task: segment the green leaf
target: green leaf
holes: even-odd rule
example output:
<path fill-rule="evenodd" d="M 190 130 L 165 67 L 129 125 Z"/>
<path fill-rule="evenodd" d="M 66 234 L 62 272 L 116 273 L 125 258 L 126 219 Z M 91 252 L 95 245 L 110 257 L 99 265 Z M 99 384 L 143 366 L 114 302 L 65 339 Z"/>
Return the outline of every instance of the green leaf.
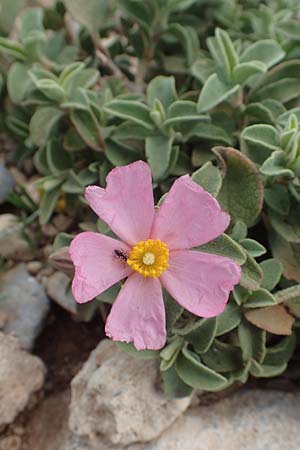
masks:
<path fill-rule="evenodd" d="M 219 104 L 227 100 L 239 91 L 240 87 L 239 85 L 232 86 L 223 82 L 219 79 L 217 74 L 214 73 L 208 78 L 203 87 L 199 97 L 198 104 L 198 112 L 202 113 L 207 111 L 213 108 Z"/>
<path fill-rule="evenodd" d="M 281 374 L 286 370 L 287 364 L 285 363 L 278 365 L 274 366 L 266 365 L 261 365 L 259 364 L 255 361 L 251 361 L 250 373 L 255 377 L 259 377 L 268 378 L 277 376 Z"/>
<path fill-rule="evenodd" d="M 140 351 L 136 350 L 132 343 L 118 342 L 116 342 L 117 347 L 119 348 L 123 351 L 127 353 L 131 356 L 139 359 L 143 359 L 147 360 L 152 359 L 158 359 L 159 357 L 159 351 L 151 350 L 142 350 Z"/>
<path fill-rule="evenodd" d="M 209 37 L 207 40 L 207 45 L 212 56 L 216 63 L 219 70 L 222 70 L 223 74 L 227 81 L 230 81 L 232 72 L 233 72 L 234 68 L 238 62 L 238 57 L 234 48 L 232 41 L 227 32 L 219 28 L 216 28 L 215 33 L 215 37 Z"/>
<path fill-rule="evenodd" d="M 288 362 L 293 355 L 296 345 L 296 335 L 292 334 L 291 336 L 284 337 L 279 343 L 268 348 L 267 349 L 266 355 L 263 362 L 263 365 L 267 365 L 276 366 Z"/>
<path fill-rule="evenodd" d="M 274 294 L 276 298 L 278 303 L 283 303 L 287 304 L 291 301 L 295 301 L 294 300 L 298 301 L 300 298 L 300 285 L 298 284 L 285 289 L 283 289 L 278 291 Z"/>
<path fill-rule="evenodd" d="M 296 244 L 288 241 L 276 233 L 274 232 L 269 235 L 269 241 L 273 256 L 281 262 L 283 266 L 283 274 L 288 280 L 292 280 L 300 282 L 300 244 Z"/>
<path fill-rule="evenodd" d="M 269 125 L 260 124 L 247 127 L 242 131 L 241 136 L 241 148 L 243 152 L 252 159 L 255 163 L 261 164 L 269 157 L 274 150 L 279 150 L 280 141 L 279 138 L 279 134 L 275 127 Z"/>
<path fill-rule="evenodd" d="M 233 239 L 238 242 L 246 238 L 248 232 L 247 225 L 242 221 L 237 221 L 232 228 L 230 234 L 232 238 Z"/>
<path fill-rule="evenodd" d="M 242 63 L 238 64 L 235 68 L 233 72 L 233 79 L 235 84 L 239 84 L 242 85 L 246 84 L 250 77 L 264 73 L 267 71 L 267 66 L 263 63 L 259 61 L 254 60 L 254 61 Z"/>
<path fill-rule="evenodd" d="M 291 335 L 294 321 L 293 317 L 292 317 L 281 304 L 272 306 L 254 309 L 250 309 L 245 312 L 245 316 L 249 322 L 264 330 L 277 335 Z"/>
<path fill-rule="evenodd" d="M 63 172 L 72 167 L 73 163 L 72 159 L 68 153 L 63 149 L 60 142 L 55 140 L 47 141 L 46 148 L 46 152 L 47 164 L 52 174 L 57 175 Z"/>
<path fill-rule="evenodd" d="M 121 10 L 126 16 L 128 15 L 133 21 L 137 21 L 143 28 L 149 32 L 152 22 L 154 18 L 155 10 L 155 4 L 141 2 L 138 0 L 119 0 L 118 4 Z"/>
<path fill-rule="evenodd" d="M 277 150 L 272 153 L 264 162 L 260 169 L 261 173 L 268 176 L 284 177 L 288 179 L 293 179 L 295 175 L 294 176 L 294 172 L 287 167 L 288 163 L 285 153 L 281 150 Z"/>
<path fill-rule="evenodd" d="M 52 100 L 60 103 L 60 102 L 64 101 L 66 94 L 63 88 L 55 81 L 51 79 L 43 79 L 39 80 L 35 80 L 36 87 L 47 97 Z"/>
<path fill-rule="evenodd" d="M 163 125 L 166 116 L 165 111 L 161 103 L 158 99 L 155 99 L 153 108 L 152 109 L 150 112 L 150 116 L 153 122 L 157 127 L 164 135 L 164 129 Z M 171 133 L 166 133 L 169 134 Z"/>
<path fill-rule="evenodd" d="M 245 320 L 238 326 L 238 334 L 239 338 L 240 346 L 242 350 L 244 362 L 249 360 L 253 359 L 260 363 L 264 360 L 266 353 L 266 335 L 265 331 L 261 330 L 255 326 Z"/>
<path fill-rule="evenodd" d="M 214 318 L 205 319 L 201 319 L 196 322 L 181 329 L 174 329 L 174 333 L 180 336 L 183 336 L 185 340 L 191 343 L 194 347 L 197 353 L 202 353 L 206 352 L 211 345 L 214 339 L 217 327 L 217 320 L 214 316 Z"/>
<path fill-rule="evenodd" d="M 249 295 L 246 301 L 243 306 L 246 308 L 258 308 L 263 307 L 272 306 L 277 304 L 276 298 L 268 291 L 265 289 L 261 288 L 257 290 L 256 290 Z"/>
<path fill-rule="evenodd" d="M 93 68 L 85 68 L 85 64 L 76 62 L 66 67 L 62 73 L 60 74 L 59 81 L 60 84 L 70 97 L 75 96 L 77 88 L 87 89 L 91 87 L 95 84 L 99 77 L 99 71 Z"/>
<path fill-rule="evenodd" d="M 199 42 L 197 34 L 194 28 L 187 25 L 183 26 L 178 23 L 173 23 L 168 26 L 167 33 L 173 34 L 180 44 L 182 45 L 184 52 L 186 60 L 186 64 L 188 67 L 192 65 L 198 53 L 199 49 Z"/>
<path fill-rule="evenodd" d="M 254 260 L 254 258 L 249 255 L 248 255 L 245 263 L 242 267 L 242 276 L 240 282 L 241 286 L 247 289 L 252 290 L 258 290 L 263 279 L 263 273 L 261 268 L 258 263 Z"/>
<path fill-rule="evenodd" d="M 223 180 L 221 189 L 218 195 L 218 199 L 222 206 L 230 215 L 233 223 L 240 219 L 248 225 L 252 225 L 260 213 L 263 205 L 263 186 L 261 178 L 257 169 L 254 163 L 239 151 L 232 148 L 215 147 L 215 152 L 222 160 L 226 166 L 226 172 Z"/>
<path fill-rule="evenodd" d="M 275 23 L 274 26 L 275 30 L 280 33 L 285 37 L 291 39 L 291 40 L 300 41 L 300 25 L 298 20 L 294 20 L 290 19 L 292 20 L 285 20 L 282 22 Z"/>
<path fill-rule="evenodd" d="M 147 90 L 147 99 L 149 104 L 152 109 L 155 104 L 155 100 L 159 100 L 163 107 L 166 112 L 170 106 L 177 100 L 177 95 L 175 83 L 175 77 L 156 76 L 158 77 L 153 78 L 148 85 Z"/>
<path fill-rule="evenodd" d="M 25 10 L 21 15 L 20 20 L 20 38 L 23 44 L 29 44 L 33 42 L 37 42 L 45 39 L 44 33 L 43 18 L 43 12 L 42 8 L 33 8 Z"/>
<path fill-rule="evenodd" d="M 167 175 L 172 163 L 172 148 L 173 138 L 157 135 L 159 136 L 154 137 L 150 137 L 146 138 L 145 149 L 147 160 L 151 168 L 153 179 L 156 181 L 164 179 Z"/>
<path fill-rule="evenodd" d="M 140 102 L 136 101 L 122 100 L 114 100 L 104 105 L 104 110 L 113 116 L 121 118 L 133 122 L 142 126 L 150 130 L 154 129 L 153 128 L 153 123 L 150 115 L 150 111 L 148 107 L 144 104 Z"/>
<path fill-rule="evenodd" d="M 181 131 L 185 135 L 190 129 L 190 128 L 195 126 L 195 122 L 208 122 L 210 118 L 206 115 L 202 115 L 198 113 L 197 109 L 197 105 L 195 102 L 184 100 L 178 100 L 171 104 L 167 111 L 167 117 L 164 123 L 164 127 L 174 127 L 176 130 Z"/>
<path fill-rule="evenodd" d="M 211 162 L 207 162 L 199 169 L 192 174 L 192 179 L 198 184 L 204 188 L 204 189 L 215 197 L 217 196 L 220 190 L 222 183 L 222 177 L 220 172 L 218 168 L 214 166 Z"/>
<path fill-rule="evenodd" d="M 248 104 L 245 109 L 245 113 L 250 117 L 254 117 L 256 122 L 267 123 L 272 124 L 276 123 L 278 117 L 286 111 L 285 107 L 279 102 L 272 99 L 268 99 L 261 102 L 256 102 Z"/>
<path fill-rule="evenodd" d="M 119 283 L 117 283 L 103 292 L 95 298 L 98 300 L 98 301 L 112 305 L 119 293 L 121 288 L 121 284 Z M 109 235 L 109 232 L 105 233 L 105 234 Z"/>
<path fill-rule="evenodd" d="M 42 224 L 46 224 L 49 220 L 54 211 L 57 202 L 60 195 L 60 183 L 57 187 L 51 190 L 47 190 L 44 194 L 41 201 L 39 209 L 40 223 Z"/>
<path fill-rule="evenodd" d="M 183 349 L 181 354 L 178 357 L 176 364 L 176 369 L 177 373 L 182 380 L 188 385 L 196 389 L 204 390 L 209 391 L 217 391 L 222 389 L 227 383 L 227 379 L 221 375 L 214 371 L 210 369 L 199 361 L 197 361 L 187 349 Z"/>
<path fill-rule="evenodd" d="M 48 106 L 46 107 L 41 107 L 37 109 L 31 118 L 29 126 L 30 136 L 34 144 L 38 146 L 42 145 L 45 143 L 64 114 L 64 112 L 59 109 L 55 107 Z"/>
<path fill-rule="evenodd" d="M 17 16 L 19 12 L 24 5 L 25 4 L 25 0 L 1 0 L 0 5 L 1 9 L 0 20 L 0 28 L 1 32 L 8 35 L 10 33 Z"/>
<path fill-rule="evenodd" d="M 203 362 L 210 368 L 218 372 L 224 373 L 233 371 L 242 368 L 243 364 L 242 357 L 242 353 L 240 348 L 230 344 L 224 343 L 216 339 L 210 349 L 206 353 L 201 356 Z"/>
<path fill-rule="evenodd" d="M 201 54 L 200 58 L 196 59 L 190 68 L 191 74 L 203 84 L 215 70 L 215 65 L 214 61 L 207 57 L 206 56 L 205 54 Z"/>
<path fill-rule="evenodd" d="M 93 318 L 95 315 L 98 308 L 97 302 L 93 301 L 92 301 L 85 303 L 81 304 L 77 303 L 75 304 L 76 310 L 77 315 L 80 321 L 85 322 L 90 322 Z"/>
<path fill-rule="evenodd" d="M 167 397 L 174 398 L 180 398 L 188 396 L 191 394 L 193 389 L 182 381 L 177 374 L 175 369 L 175 365 L 167 370 L 162 373 L 164 387 L 164 391 Z"/>
<path fill-rule="evenodd" d="M 0 37 L 0 52 L 8 55 L 21 61 L 26 61 L 28 56 L 24 47 L 24 46 L 12 40 L 2 37 Z"/>
<path fill-rule="evenodd" d="M 30 89 L 33 85 L 32 81 L 28 75 L 29 66 L 19 62 L 14 62 L 10 67 L 7 78 L 7 88 L 10 98 L 14 103 L 18 104 L 22 102 Z"/>
<path fill-rule="evenodd" d="M 290 214 L 286 217 L 280 216 L 270 211 L 269 216 L 272 226 L 277 233 L 283 238 L 287 241 L 293 243 L 300 244 L 300 208 L 296 201 L 292 205 Z"/>
<path fill-rule="evenodd" d="M 64 247 L 69 247 L 74 237 L 75 236 L 64 232 L 60 232 L 62 233 L 57 234 L 53 242 L 53 250 L 56 251 Z"/>
<path fill-rule="evenodd" d="M 137 160 L 141 159 L 141 154 L 136 150 L 131 147 L 125 145 L 109 138 L 106 142 L 106 148 L 105 152 L 106 156 L 111 163 L 115 166 L 123 166 L 131 163 Z"/>
<path fill-rule="evenodd" d="M 75 110 L 71 112 L 70 117 L 71 121 L 82 140 L 91 148 L 95 150 L 103 150 L 103 142 L 101 134 L 101 130 L 100 126 L 94 119 L 89 112 L 82 110 Z"/>
<path fill-rule="evenodd" d="M 148 137 L 152 136 L 152 137 L 157 135 L 157 129 L 154 129 L 151 131 L 143 126 L 134 123 L 130 121 L 126 121 L 114 128 L 111 137 L 119 141 L 126 140 L 139 140 L 144 141 Z"/>
<path fill-rule="evenodd" d="M 234 299 L 237 305 L 240 306 L 244 304 L 247 300 L 250 294 L 249 290 L 240 285 L 236 285 L 238 286 L 235 286 L 232 292 L 233 296 Z"/>
<path fill-rule="evenodd" d="M 177 303 L 168 293 L 164 288 L 163 290 L 163 297 L 165 306 L 166 320 L 166 326 L 167 330 L 172 330 L 173 327 L 182 314 L 184 310 L 184 308 Z"/>
<path fill-rule="evenodd" d="M 296 108 L 292 108 L 286 111 L 281 113 L 277 118 L 278 123 L 281 125 L 286 126 L 286 125 L 290 119 L 291 115 L 295 115 L 299 122 L 300 118 L 300 107 L 294 107 Z"/>
<path fill-rule="evenodd" d="M 300 80 L 293 78 L 284 78 L 286 79 L 279 80 L 275 82 L 261 88 L 251 96 L 251 100 L 257 101 L 258 100 L 262 100 L 267 98 L 271 98 L 280 102 L 286 103 L 293 99 L 298 97 L 300 93 Z"/>
<path fill-rule="evenodd" d="M 175 338 L 173 341 L 166 345 L 162 351 L 160 352 L 161 362 L 160 366 L 160 370 L 163 371 L 167 370 L 171 368 L 175 362 L 184 342 L 182 338 Z"/>
<path fill-rule="evenodd" d="M 262 245 L 253 239 L 246 238 L 239 241 L 240 245 L 249 253 L 249 255 L 255 258 L 261 256 L 267 252 L 266 248 Z"/>
<path fill-rule="evenodd" d="M 235 261 L 240 265 L 244 264 L 246 262 L 247 256 L 246 252 L 244 251 L 242 247 L 226 234 L 219 235 L 219 237 L 212 241 L 194 249 L 202 252 L 214 254 L 227 257 Z"/>
<path fill-rule="evenodd" d="M 285 53 L 279 44 L 274 40 L 268 39 L 260 40 L 252 44 L 248 47 L 246 49 L 242 54 L 240 58 L 241 63 L 249 62 L 255 60 L 260 61 L 265 64 L 268 68 L 276 64 L 284 58 Z"/>
<path fill-rule="evenodd" d="M 184 141 L 194 141 L 199 139 L 212 141 L 215 144 L 219 143 L 223 144 L 227 144 L 232 145 L 232 139 L 224 129 L 209 123 L 202 123 L 199 121 L 196 125 L 191 128 L 184 136 Z"/>
<path fill-rule="evenodd" d="M 216 28 L 215 33 L 216 38 L 219 44 L 220 50 L 224 51 L 228 64 L 231 74 L 238 63 L 238 56 L 236 52 L 233 44 L 229 35 L 226 31 L 219 28 Z"/>
<path fill-rule="evenodd" d="M 65 149 L 69 152 L 75 152 L 81 150 L 85 147 L 85 143 L 84 142 L 80 137 L 75 128 L 70 128 L 65 134 L 63 140 L 63 145 Z"/>
<path fill-rule="evenodd" d="M 68 12 L 72 15 L 75 20 L 88 29 L 88 30 L 92 35 L 97 33 L 99 29 L 106 26 L 107 22 L 111 15 L 114 9 L 115 0 L 111 0 L 108 2 L 105 0 L 90 0 L 87 2 L 84 0 L 64 0 L 64 3 Z"/>
<path fill-rule="evenodd" d="M 43 175 L 48 175 L 50 174 L 50 170 L 48 166 L 47 157 L 47 149 L 46 144 L 44 144 L 36 151 L 33 158 L 34 164 L 39 173 Z"/>
<path fill-rule="evenodd" d="M 272 210 L 280 215 L 287 215 L 290 210 L 290 197 L 288 189 L 285 185 L 279 184 L 274 184 L 269 187 L 265 187 L 264 192 L 264 198 L 266 203 Z"/>
<path fill-rule="evenodd" d="M 263 280 L 261 286 L 261 287 L 270 291 L 274 289 L 275 287 L 279 282 L 283 271 L 283 267 L 281 263 L 276 259 L 271 258 L 260 263 L 260 266 L 263 272 Z"/>
<path fill-rule="evenodd" d="M 67 178 L 63 184 L 62 187 L 62 191 L 66 193 L 77 194 L 82 194 L 84 186 L 79 177 L 74 171 L 75 170 L 69 170 Z"/>
<path fill-rule="evenodd" d="M 217 322 L 216 337 L 220 336 L 231 331 L 237 327 L 240 324 L 242 315 L 239 306 L 232 302 L 231 302 L 227 304 L 227 305 L 224 312 L 217 317 Z"/>

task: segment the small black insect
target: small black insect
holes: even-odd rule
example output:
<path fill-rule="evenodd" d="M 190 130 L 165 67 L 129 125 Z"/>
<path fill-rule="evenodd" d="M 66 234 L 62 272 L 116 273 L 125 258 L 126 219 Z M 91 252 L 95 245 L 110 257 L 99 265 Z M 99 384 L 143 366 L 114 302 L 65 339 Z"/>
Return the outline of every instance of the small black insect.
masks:
<path fill-rule="evenodd" d="M 122 261 L 125 262 L 127 262 L 128 256 L 126 252 L 124 250 L 120 249 L 115 249 L 117 250 L 114 250 L 115 255 Z"/>

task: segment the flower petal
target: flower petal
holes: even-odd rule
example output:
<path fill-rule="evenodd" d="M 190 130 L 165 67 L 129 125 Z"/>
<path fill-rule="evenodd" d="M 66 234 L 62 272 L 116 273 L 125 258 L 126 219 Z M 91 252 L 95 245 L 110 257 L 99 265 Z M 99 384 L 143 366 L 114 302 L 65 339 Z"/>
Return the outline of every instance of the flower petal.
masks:
<path fill-rule="evenodd" d="M 175 251 L 170 253 L 169 268 L 162 274 L 160 278 L 163 285 L 177 302 L 186 309 L 196 315 L 202 317 L 213 317 L 223 312 L 227 303 L 230 292 L 235 285 L 239 283 L 241 272 L 240 267 L 229 258 L 211 254 L 195 251 L 186 250 L 182 251 Z"/>
<path fill-rule="evenodd" d="M 135 273 L 128 278 L 124 286 L 121 290 L 116 300 L 113 304 L 111 311 L 107 319 L 105 330 L 108 336 L 117 341 L 133 342 L 137 350 L 151 349 L 154 350 L 162 348 L 166 340 L 166 333 L 165 312 L 161 285 L 158 278 L 146 278 L 137 273 Z"/>
<path fill-rule="evenodd" d="M 215 198 L 192 180 L 188 175 L 179 178 L 173 185 L 162 204 L 156 216 L 151 234 L 152 239 L 159 239 L 165 242 L 173 250 L 186 249 L 202 245 L 214 239 L 224 232 L 228 226 L 230 221 L 229 215 L 223 211 Z"/>
<path fill-rule="evenodd" d="M 154 204 L 152 187 L 151 172 L 149 166 L 142 161 L 138 161 L 129 165 L 113 169 L 107 177 L 107 185 L 106 189 L 96 186 L 88 186 L 85 191 L 85 196 L 90 206 L 94 211 L 112 230 L 116 234 L 124 241 L 131 245 L 135 245 L 139 241 L 146 240 L 149 236 L 154 217 Z"/>
<path fill-rule="evenodd" d="M 127 276 L 132 272 L 129 266 L 118 258 L 114 251 L 117 249 L 129 250 L 127 246 L 121 242 L 107 236 L 92 232 L 83 232 L 76 236 L 73 240 L 70 247 L 70 255 L 75 267 L 75 274 L 72 285 L 72 290 L 74 297 L 78 303 L 84 303 L 91 300 L 119 281 Z"/>

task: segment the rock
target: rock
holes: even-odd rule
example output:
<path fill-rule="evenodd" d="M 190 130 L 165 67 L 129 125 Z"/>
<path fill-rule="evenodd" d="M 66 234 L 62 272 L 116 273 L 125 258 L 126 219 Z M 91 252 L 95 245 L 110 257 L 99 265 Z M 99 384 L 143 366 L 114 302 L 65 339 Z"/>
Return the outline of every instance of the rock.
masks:
<path fill-rule="evenodd" d="M 44 289 L 25 269 L 24 264 L 19 264 L 13 269 L 3 274 L 0 279 L 0 290 L 3 294 L 0 299 L 0 313 L 8 315 L 5 323 L 3 329 L 5 333 L 13 334 L 17 336 L 23 348 L 31 349 L 37 336 L 40 332 L 49 309 L 49 300 L 46 295 Z"/>
<path fill-rule="evenodd" d="M 25 261 L 31 259 L 32 259 L 32 250 L 29 245 L 27 241 L 22 238 L 20 234 L 20 223 L 18 217 L 12 214 L 2 214 L 0 217 L 0 255 L 5 258 L 9 258 L 15 260 Z"/>
<path fill-rule="evenodd" d="M 67 230 L 72 224 L 73 223 L 73 219 L 70 217 L 64 214 L 60 213 L 53 218 L 53 223 L 56 227 L 58 230 L 62 232 Z"/>
<path fill-rule="evenodd" d="M 19 185 L 23 186 L 26 184 L 27 180 L 27 179 L 23 172 L 22 172 L 18 169 L 16 167 L 12 166 L 9 170 L 12 176 L 15 181 L 16 184 Z"/>
<path fill-rule="evenodd" d="M 157 376 L 157 361 L 151 360 L 136 359 L 123 352 L 111 341 L 106 340 L 101 342 L 91 354 L 89 359 L 71 383 L 72 397 L 70 408 L 70 429 L 79 436 L 87 438 L 91 446 L 98 450 L 113 445 L 125 446 L 138 441 L 144 442 L 156 438 L 180 416 L 188 407 L 190 402 L 189 398 L 169 400 L 155 388 Z M 103 447 L 98 445 L 101 437 Z"/>
<path fill-rule="evenodd" d="M 19 436 L 11 435 L 13 436 L 9 436 L 2 438 L 4 439 L 0 439 L 0 450 L 20 450 L 21 448 L 22 442 L 20 437 Z"/>
<path fill-rule="evenodd" d="M 70 433 L 62 446 L 54 450 L 92 450 L 89 444 L 77 436 L 74 435 Z M 104 448 L 101 443 L 100 445 L 102 445 L 97 448 L 100 450 L 117 450 L 115 449 L 111 449 L 111 446 L 109 449 L 105 444 Z M 118 448 L 118 450 L 124 450 L 119 448 Z"/>
<path fill-rule="evenodd" d="M 42 361 L 37 357 L 33 356 L 22 350 L 16 338 L 0 333 L 0 400 L 0 428 L 13 422 L 19 413 L 24 410 L 34 393 L 41 389 L 43 385 L 45 376 L 45 367 Z"/>
<path fill-rule="evenodd" d="M 32 261 L 28 263 L 27 263 L 26 267 L 28 272 L 33 275 L 35 275 L 40 271 L 42 267 L 42 263 L 39 261 Z"/>
<path fill-rule="evenodd" d="M 182 416 L 156 441 L 146 445 L 135 445 L 128 448 L 128 450 L 236 450 L 299 450 L 300 446 L 299 426 L 300 420 L 300 394 L 296 394 L 274 391 L 267 391 L 252 390 L 238 392 L 233 396 L 214 404 L 189 410 L 186 414 Z"/>
<path fill-rule="evenodd" d="M 27 426 L 27 435 L 23 437 L 26 442 L 26 448 L 33 450 L 59 450 L 61 446 L 65 443 L 69 435 L 68 426 L 70 392 L 68 390 L 56 393 L 46 398 L 35 410 Z"/>
<path fill-rule="evenodd" d="M 74 298 L 68 287 L 70 284 L 70 278 L 65 275 L 64 273 L 60 272 L 56 272 L 47 279 L 46 289 L 49 296 L 51 298 L 58 304 L 63 308 L 73 314 L 77 314 L 76 305 Z"/>
<path fill-rule="evenodd" d="M 2 330 L 8 321 L 8 315 L 2 311 L 0 309 L 0 330 Z M 0 300 L 0 305 L 1 303 L 1 298 Z"/>

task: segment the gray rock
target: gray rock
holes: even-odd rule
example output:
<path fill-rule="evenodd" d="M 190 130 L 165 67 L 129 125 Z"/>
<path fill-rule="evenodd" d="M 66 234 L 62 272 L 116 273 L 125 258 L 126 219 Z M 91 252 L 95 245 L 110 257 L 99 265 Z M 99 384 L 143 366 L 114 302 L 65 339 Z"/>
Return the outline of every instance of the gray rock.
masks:
<path fill-rule="evenodd" d="M 36 391 L 40 390 L 43 385 L 45 374 L 45 367 L 40 359 L 27 353 L 27 352 L 21 349 L 16 338 L 0 333 L 0 424 L 0 428 L 13 422 L 17 415 L 24 410 L 33 395 Z"/>
<path fill-rule="evenodd" d="M 188 407 L 190 403 L 190 398 L 178 399 L 168 399 L 155 388 L 157 376 L 157 360 L 145 360 L 133 358 L 120 350 L 110 341 L 102 341 L 92 354 L 82 369 L 73 380 L 71 385 L 72 395 L 69 425 L 74 434 L 88 439 L 90 446 L 98 450 L 102 447 L 99 443 L 100 438 L 104 449 L 112 445 L 125 446 L 138 441 L 142 442 L 151 440 L 157 437 L 179 417 Z"/>
<path fill-rule="evenodd" d="M 31 349 L 37 336 L 41 330 L 45 318 L 49 309 L 49 300 L 46 295 L 44 289 L 25 269 L 24 264 L 20 264 L 11 270 L 3 274 L 0 279 L 0 290 L 3 294 L 0 298 L 0 312 L 6 314 L 7 317 L 3 329 L 5 333 L 9 333 L 17 336 L 22 346 L 27 349 Z"/>
<path fill-rule="evenodd" d="M 239 450 L 300 450 L 300 442 L 299 426 L 300 420 L 300 394 L 255 390 L 257 391 L 243 391 L 215 404 L 192 409 L 182 416 L 157 440 L 146 445 L 135 445 L 128 448 L 128 450 Z"/>
<path fill-rule="evenodd" d="M 42 263 L 39 261 L 31 261 L 26 264 L 26 268 L 29 273 L 33 275 L 36 275 L 42 268 Z"/>
<path fill-rule="evenodd" d="M 32 413 L 29 421 L 27 424 L 27 430 L 26 449 L 35 450 L 60 450 L 61 446 L 67 441 L 69 434 L 68 425 L 70 390 L 55 393 L 45 398 Z"/>
<path fill-rule="evenodd" d="M 46 285 L 46 289 L 49 296 L 52 299 L 59 305 L 63 308 L 69 312 L 73 314 L 77 314 L 76 303 L 73 296 L 71 292 L 67 289 L 70 283 L 70 278 L 61 272 L 56 272 L 50 276 L 47 281 Z"/>
<path fill-rule="evenodd" d="M 62 446 L 54 450 L 92 450 L 89 444 L 82 439 L 77 436 L 70 433 L 69 434 L 66 440 Z M 98 449 L 99 450 L 112 450 L 111 447 L 109 448 L 104 444 L 100 443 Z M 124 450 L 119 448 L 118 450 Z"/>
<path fill-rule="evenodd" d="M 2 214 L 0 217 L 0 256 L 18 261 L 26 261 L 32 258 L 33 253 L 27 241 L 23 239 L 20 233 L 21 227 L 18 217 L 12 214 Z"/>

